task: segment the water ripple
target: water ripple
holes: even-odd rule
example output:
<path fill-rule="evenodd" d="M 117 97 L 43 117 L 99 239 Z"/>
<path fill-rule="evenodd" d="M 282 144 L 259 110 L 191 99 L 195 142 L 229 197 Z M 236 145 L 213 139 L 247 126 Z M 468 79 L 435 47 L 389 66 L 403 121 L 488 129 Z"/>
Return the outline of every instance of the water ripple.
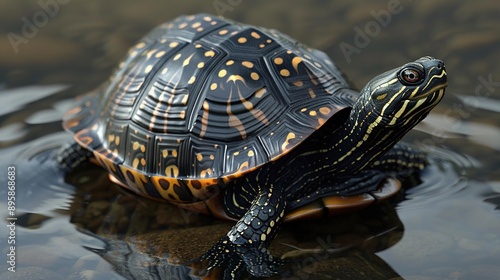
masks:
<path fill-rule="evenodd" d="M 449 116 L 433 114 L 429 114 L 422 124 L 416 127 L 416 129 L 436 137 L 443 139 L 455 139 L 459 138 L 463 139 L 467 139 L 478 144 L 495 150 L 500 152 L 500 133 L 500 129 L 497 125 L 487 124 L 481 122 L 461 119 Z"/>
<path fill-rule="evenodd" d="M 406 211 L 431 207 L 451 197 L 465 189 L 469 183 L 469 179 L 467 175 L 467 169 L 476 168 L 480 166 L 479 161 L 467 155 L 454 152 L 443 148 L 435 147 L 422 147 L 429 155 L 429 164 L 421 174 L 421 184 L 408 190 L 406 194 L 406 199 L 411 201 L 411 203 L 401 203 L 398 208 Z"/>
<path fill-rule="evenodd" d="M 16 199 L 21 202 L 17 205 L 17 214 L 34 212 L 50 216 L 53 214 L 53 209 L 68 209 L 71 202 L 73 191 L 72 187 L 64 183 L 64 178 L 54 158 L 54 154 L 57 150 L 57 148 L 70 141 L 71 136 L 64 132 L 51 134 L 4 150 L 0 153 L 1 157 L 7 160 L 0 163 L 1 170 L 6 170 L 6 166 L 15 166 L 17 175 L 16 180 L 17 185 L 22 187 L 22 192 L 18 191 Z"/>
<path fill-rule="evenodd" d="M 15 141 L 20 139 L 28 133 L 25 128 L 25 125 L 21 123 L 14 123 L 1 127 L 0 128 L 0 143 L 3 142 L 8 142 Z"/>
<path fill-rule="evenodd" d="M 500 100 L 490 98 L 486 97 L 475 96 L 465 95 L 456 95 L 457 98 L 466 105 L 470 107 L 470 108 L 474 108 L 486 110 L 498 113 L 500 113 Z"/>
<path fill-rule="evenodd" d="M 15 112 L 23 108 L 28 104 L 52 95 L 62 91 L 68 88 L 68 85 L 60 85 L 56 84 L 54 85 L 43 85 L 29 86 L 11 89 L 4 89 L 0 90 L 0 104 L 9 104 L 9 106 L 0 106 L 0 116 L 3 116 L 13 112 Z"/>

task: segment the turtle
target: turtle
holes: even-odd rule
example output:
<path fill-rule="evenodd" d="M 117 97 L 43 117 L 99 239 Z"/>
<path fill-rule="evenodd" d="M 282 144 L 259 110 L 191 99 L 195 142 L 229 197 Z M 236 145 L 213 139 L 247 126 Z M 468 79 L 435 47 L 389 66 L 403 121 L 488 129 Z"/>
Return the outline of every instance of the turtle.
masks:
<path fill-rule="evenodd" d="M 178 17 L 156 27 L 134 45 L 106 82 L 91 94 L 84 97 L 63 117 L 63 127 L 73 135 L 75 142 L 60 150 L 57 158 L 62 169 L 69 171 L 83 161 L 92 159 L 108 171 L 111 180 L 140 195 L 174 204 L 183 208 L 236 222 L 232 229 L 200 258 L 208 261 L 208 269 L 225 266 L 231 278 L 246 271 L 255 276 L 269 276 L 280 272 L 282 261 L 272 255 L 267 249 L 284 221 L 321 217 L 361 208 L 396 194 L 401 187 L 400 176 L 421 171 L 427 164 L 425 153 L 400 141 L 403 136 L 427 116 L 443 97 L 447 81 L 445 66 L 441 60 L 425 56 L 376 76 L 359 91 L 354 88 L 343 73 L 325 53 L 307 46 L 276 30 L 244 24 L 208 14 L 198 14 Z"/>

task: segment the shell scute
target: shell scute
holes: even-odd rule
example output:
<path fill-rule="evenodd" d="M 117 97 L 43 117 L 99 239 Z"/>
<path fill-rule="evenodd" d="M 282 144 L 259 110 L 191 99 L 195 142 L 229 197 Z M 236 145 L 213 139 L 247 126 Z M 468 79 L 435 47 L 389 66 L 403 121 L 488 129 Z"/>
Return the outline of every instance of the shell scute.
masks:
<path fill-rule="evenodd" d="M 150 174 L 150 170 L 154 169 L 154 162 L 151 160 L 153 155 L 153 140 L 151 134 L 134 124 L 129 124 L 127 136 L 125 144 L 125 151 L 123 165 L 131 167 L 136 170 L 141 172 L 139 173 Z"/>
<path fill-rule="evenodd" d="M 212 71 L 212 75 L 208 77 L 206 87 L 202 89 L 201 95 L 205 97 L 196 119 L 198 125 L 193 127 L 192 133 L 201 138 L 216 142 L 229 143 L 254 137 L 259 134 L 272 122 L 280 117 L 285 106 L 279 97 L 281 93 L 262 77 L 268 76 L 265 68 L 261 67 L 259 60 L 246 60 L 238 57 L 228 56 Z M 257 74 L 259 78 L 255 79 Z"/>
<path fill-rule="evenodd" d="M 280 47 L 279 43 L 277 43 L 275 39 L 271 37 L 265 32 L 263 30 L 252 27 L 241 25 L 233 25 L 229 28 L 227 28 L 228 32 L 226 37 L 221 42 L 221 47 L 225 49 L 230 53 L 240 53 L 244 55 L 244 56 L 261 55 L 268 52 L 273 49 Z"/>

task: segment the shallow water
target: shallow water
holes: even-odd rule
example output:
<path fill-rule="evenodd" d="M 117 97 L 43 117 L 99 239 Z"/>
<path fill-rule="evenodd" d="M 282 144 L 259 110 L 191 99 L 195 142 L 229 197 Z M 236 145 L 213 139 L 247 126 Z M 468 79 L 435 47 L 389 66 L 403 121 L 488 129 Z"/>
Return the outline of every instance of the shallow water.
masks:
<path fill-rule="evenodd" d="M 406 141 L 430 152 L 431 165 L 422 173 L 419 184 L 391 202 L 348 215 L 285 226 L 273 244 L 271 251 L 290 260 L 285 279 L 368 279 L 434 279 L 500 279 L 500 64 L 500 5 L 495 1 L 379 1 L 272 1 L 166 1 L 36 1 L 28 2 L 0 0 L 0 170 L 6 175 L 9 165 L 16 168 L 16 227 L 15 234 L 16 274 L 8 271 L 9 233 L 3 225 L 0 236 L 0 279 L 132 279 L 185 279 L 192 269 L 177 264 L 200 255 L 231 227 L 231 223 L 222 222 L 136 197 L 111 184 L 102 170 L 92 166 L 83 166 L 65 178 L 60 175 L 45 151 L 67 143 L 71 139 L 60 127 L 62 114 L 75 102 L 73 98 L 95 88 L 106 78 L 130 45 L 155 25 L 182 14 L 206 12 L 253 24 L 276 28 L 313 47 L 324 50 L 359 88 L 379 73 L 425 55 L 432 55 L 445 61 L 449 77 L 449 85 L 444 99 L 423 122 L 405 137 Z M 0 217 L 8 225 L 7 190 L 8 182 L 2 174 L 0 193 Z M 51 9 L 41 3 L 52 3 Z"/>

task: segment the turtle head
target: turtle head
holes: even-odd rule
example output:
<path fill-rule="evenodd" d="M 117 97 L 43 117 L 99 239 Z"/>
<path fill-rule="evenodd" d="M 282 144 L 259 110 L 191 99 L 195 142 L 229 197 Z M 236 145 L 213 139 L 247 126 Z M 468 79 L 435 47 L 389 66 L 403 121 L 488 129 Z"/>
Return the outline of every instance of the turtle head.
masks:
<path fill-rule="evenodd" d="M 440 60 L 427 56 L 386 72 L 374 78 L 362 89 L 360 97 L 353 109 L 353 114 L 360 116 L 371 116 L 370 120 L 378 125 L 387 126 L 414 126 L 424 118 L 429 112 L 442 98 L 444 94 L 444 90 L 447 85 L 447 74 L 445 68 L 444 63 Z"/>

